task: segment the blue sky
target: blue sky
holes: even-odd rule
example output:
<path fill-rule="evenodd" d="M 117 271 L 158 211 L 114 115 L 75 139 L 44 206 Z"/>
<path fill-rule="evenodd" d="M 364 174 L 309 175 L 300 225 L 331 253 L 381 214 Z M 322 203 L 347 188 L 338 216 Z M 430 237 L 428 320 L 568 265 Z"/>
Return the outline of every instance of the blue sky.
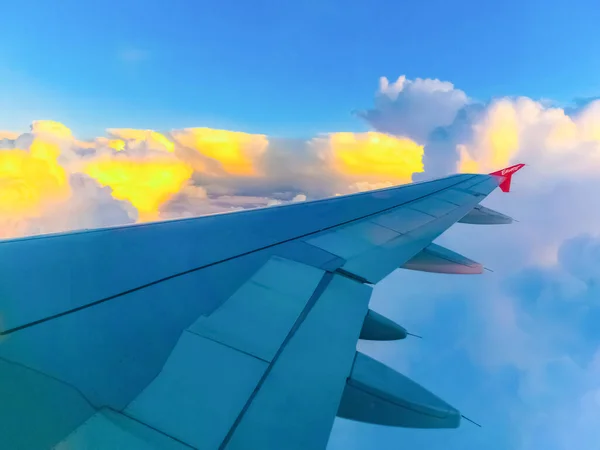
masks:
<path fill-rule="evenodd" d="M 562 101 L 595 95 L 600 91 L 600 40 L 597 36 L 600 9 L 594 0 L 481 2 L 476 0 L 412 2 L 315 0 L 296 2 L 210 0 L 165 2 L 151 1 L 124 1 L 82 2 L 71 0 L 52 2 L 25 0 L 3 6 L 3 38 L 0 42 L 0 90 L 12 114 L 5 121 L 24 129 L 33 115 L 67 122 L 79 134 L 96 134 L 108 127 L 170 128 L 203 125 L 288 136 L 302 136 L 324 131 L 360 131 L 366 127 L 349 113 L 354 109 L 369 107 L 380 75 L 393 79 L 399 76 L 447 79 L 476 99 L 515 94 Z M 24 95 L 19 98 L 19 84 Z"/>

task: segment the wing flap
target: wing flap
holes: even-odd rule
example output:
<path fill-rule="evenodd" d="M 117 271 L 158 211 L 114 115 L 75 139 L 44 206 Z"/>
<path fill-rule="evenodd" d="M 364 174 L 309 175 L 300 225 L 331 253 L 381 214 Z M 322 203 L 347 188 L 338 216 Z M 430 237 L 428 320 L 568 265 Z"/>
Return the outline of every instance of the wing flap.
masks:
<path fill-rule="evenodd" d="M 208 315 L 234 294 L 270 257 L 269 252 L 259 252 L 213 266 L 127 293 L 114 301 L 108 301 L 25 328 L 3 337 L 0 346 L 0 358 L 15 361 L 76 387 L 93 404 L 121 410 L 158 374 L 184 330 L 202 315 Z M 48 300 L 42 297 L 38 302 Z"/>
<path fill-rule="evenodd" d="M 330 431 L 344 388 L 344 382 L 350 371 L 362 322 L 367 312 L 372 287 L 338 275 L 332 275 L 329 283 L 308 313 L 279 356 L 272 364 L 271 369 L 245 412 L 239 419 L 228 438 L 220 448 L 231 450 L 260 448 L 266 450 L 324 448 L 328 440 Z M 342 304 L 344 309 L 343 318 L 338 315 Z"/>
<path fill-rule="evenodd" d="M 199 335 L 255 356 L 266 361 L 271 361 L 324 275 L 325 271 L 306 265 L 274 256 L 226 302 L 210 316 L 202 316 L 188 329 Z"/>
<path fill-rule="evenodd" d="M 146 424 L 195 448 L 216 449 L 225 437 L 236 418 L 269 366 L 267 362 L 222 344 L 187 331 L 183 334 L 159 375 L 125 410 L 126 414 Z"/>
<path fill-rule="evenodd" d="M 183 335 L 160 374 L 127 408 L 126 412 L 141 421 L 196 448 L 217 448 L 225 438 L 256 388 L 312 297 L 325 274 L 322 270 L 278 257 L 273 257 L 211 315 L 200 317 Z M 172 414 L 174 410 L 180 411 L 177 417 L 183 416 L 190 420 L 179 420 Z M 227 412 L 220 416 L 213 411 Z M 173 392 L 176 386 L 181 396 Z"/>

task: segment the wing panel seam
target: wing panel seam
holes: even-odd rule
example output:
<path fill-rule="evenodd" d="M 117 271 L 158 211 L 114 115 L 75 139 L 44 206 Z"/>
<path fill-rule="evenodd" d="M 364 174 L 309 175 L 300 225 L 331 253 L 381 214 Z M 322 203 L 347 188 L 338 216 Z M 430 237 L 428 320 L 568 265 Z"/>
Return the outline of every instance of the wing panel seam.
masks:
<path fill-rule="evenodd" d="M 329 285 L 333 278 L 334 274 L 326 271 L 325 273 L 299 316 L 284 340 L 278 350 L 251 394 L 219 447 L 219 450 L 224 450 L 231 439 L 235 431 L 243 419 L 244 416 L 266 380 L 281 354 L 291 339 L 302 324 L 320 297 Z"/>
<path fill-rule="evenodd" d="M 189 329 L 184 330 L 184 333 L 187 332 L 194 335 L 231 349 L 235 351 L 243 354 L 258 360 L 265 363 L 269 364 L 269 361 L 259 357 L 253 354 L 230 345 L 223 342 L 207 336 L 198 333 L 193 331 Z"/>

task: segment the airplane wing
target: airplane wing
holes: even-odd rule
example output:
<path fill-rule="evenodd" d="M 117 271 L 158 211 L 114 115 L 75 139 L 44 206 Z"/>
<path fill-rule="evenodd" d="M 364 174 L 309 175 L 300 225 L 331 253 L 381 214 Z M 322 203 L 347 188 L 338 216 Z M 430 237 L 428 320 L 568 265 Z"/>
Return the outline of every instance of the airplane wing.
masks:
<path fill-rule="evenodd" d="M 52 449 L 310 449 L 326 447 L 335 415 L 361 421 L 402 427 L 445 428 L 460 426 L 460 412 L 399 373 L 356 351 L 357 339 L 389 340 L 406 337 L 405 329 L 368 308 L 373 285 L 398 268 L 447 273 L 481 273 L 481 265 L 432 242 L 456 222 L 480 224 L 509 223 L 511 218 L 478 205 L 496 187 L 510 188 L 510 177 L 522 164 L 490 175 L 457 175 L 421 183 L 303 203 L 188 219 L 0 241 L 0 449 Z"/>

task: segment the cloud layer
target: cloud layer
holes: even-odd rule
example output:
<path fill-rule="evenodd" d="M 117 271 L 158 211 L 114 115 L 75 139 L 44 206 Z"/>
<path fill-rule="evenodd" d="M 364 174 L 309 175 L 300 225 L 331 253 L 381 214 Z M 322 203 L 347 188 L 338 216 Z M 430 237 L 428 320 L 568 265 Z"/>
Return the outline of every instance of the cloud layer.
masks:
<path fill-rule="evenodd" d="M 196 128 L 160 132 L 151 130 L 113 129 L 93 140 L 80 140 L 64 125 L 48 121 L 33 122 L 30 132 L 0 132 L 0 238 L 188 216 L 285 203 L 378 188 L 456 172 L 488 172 L 521 161 L 529 166 L 515 177 L 511 194 L 494 193 L 484 204 L 519 219 L 520 223 L 504 227 L 454 226 L 439 242 L 493 268 L 495 272 L 476 277 L 434 275 L 397 271 L 376 288 L 373 307 L 427 338 L 423 341 L 409 340 L 398 343 L 360 343 L 361 349 L 403 371 L 485 425 L 481 430 L 463 426 L 460 430 L 426 433 L 338 421 L 329 448 L 396 448 L 399 441 L 413 448 L 558 449 L 592 449 L 599 442 L 600 398 L 600 209 L 596 207 L 600 181 L 600 99 L 579 102 L 575 108 L 561 109 L 526 97 L 494 99 L 487 103 L 476 102 L 447 81 L 400 78 L 393 83 L 382 77 L 373 107 L 356 114 L 373 128 L 369 133 L 329 133 L 306 140 L 290 140 L 223 130 Z"/>
<path fill-rule="evenodd" d="M 190 128 L 161 133 L 151 130 L 109 129 L 106 136 L 87 141 L 77 139 L 65 125 L 50 121 L 35 121 L 27 134 L 3 133 L 0 142 L 0 237 L 13 237 L 36 232 L 64 231 L 83 223 L 93 226 L 115 225 L 132 221 L 148 221 L 226 211 L 247 207 L 265 206 L 409 182 L 413 173 L 422 171 L 423 147 L 410 139 L 377 132 L 324 134 L 306 141 L 270 139 L 266 136 L 206 128 Z M 88 213 L 80 206 L 84 196 L 90 208 L 106 209 L 108 215 L 90 223 Z M 90 192 L 91 186 L 103 194 Z M 121 214 L 108 213 L 120 208 Z M 78 214 L 86 214 L 85 222 Z"/>

